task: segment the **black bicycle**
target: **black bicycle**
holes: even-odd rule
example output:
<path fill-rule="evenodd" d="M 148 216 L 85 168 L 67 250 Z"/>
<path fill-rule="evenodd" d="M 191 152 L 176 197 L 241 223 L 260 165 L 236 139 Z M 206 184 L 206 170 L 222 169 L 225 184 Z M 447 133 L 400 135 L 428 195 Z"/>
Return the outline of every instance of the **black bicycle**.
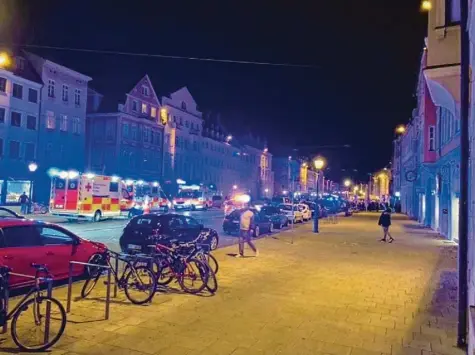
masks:
<path fill-rule="evenodd" d="M 8 281 L 10 272 L 10 268 L 4 266 L 0 266 L 0 326 L 4 326 L 7 322 L 11 320 L 11 332 L 12 338 L 15 343 L 21 350 L 28 351 L 43 351 L 48 349 L 54 345 L 61 337 L 64 331 L 66 324 L 66 313 L 60 302 L 48 295 L 44 296 L 40 287 L 41 281 L 50 281 L 52 278 L 45 265 L 35 264 L 30 265 L 36 269 L 35 276 L 35 285 L 11 311 L 7 313 L 8 295 Z M 39 277 L 43 274 L 46 277 Z"/>
<path fill-rule="evenodd" d="M 115 281 L 119 288 L 124 290 L 127 298 L 134 304 L 144 304 L 151 301 L 154 296 L 156 291 L 157 281 L 155 275 L 147 265 L 150 258 L 138 255 L 132 255 L 116 253 L 110 250 L 107 250 L 102 253 L 97 255 L 91 259 L 90 263 L 93 264 L 108 266 L 112 272 Z M 104 272 L 105 268 L 95 267 L 88 267 L 88 277 L 83 286 L 81 293 L 81 297 L 86 298 L 94 288 L 97 282 Z M 111 262 L 111 258 L 116 259 L 125 263 L 125 266 L 119 278 L 120 271 L 116 269 Z M 136 266 L 138 261 L 141 261 L 140 265 Z"/>

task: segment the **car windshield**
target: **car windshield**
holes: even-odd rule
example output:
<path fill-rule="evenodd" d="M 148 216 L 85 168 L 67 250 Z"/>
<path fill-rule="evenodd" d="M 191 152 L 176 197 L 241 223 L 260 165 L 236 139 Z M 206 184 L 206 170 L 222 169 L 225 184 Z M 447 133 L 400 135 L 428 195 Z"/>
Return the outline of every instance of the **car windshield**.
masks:
<path fill-rule="evenodd" d="M 190 190 L 183 190 L 179 192 L 177 196 L 179 198 L 197 198 L 201 197 L 201 192 L 200 192 L 196 190 L 188 191 Z"/>
<path fill-rule="evenodd" d="M 156 228 L 160 227 L 162 218 L 158 216 L 154 215 L 143 215 L 132 219 L 127 226 L 129 228 Z"/>

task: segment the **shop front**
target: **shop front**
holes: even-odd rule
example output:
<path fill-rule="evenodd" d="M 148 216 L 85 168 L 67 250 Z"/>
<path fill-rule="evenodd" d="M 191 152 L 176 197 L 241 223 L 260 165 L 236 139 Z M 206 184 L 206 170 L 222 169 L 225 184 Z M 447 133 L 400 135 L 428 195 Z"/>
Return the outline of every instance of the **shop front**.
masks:
<path fill-rule="evenodd" d="M 19 199 L 22 193 L 29 195 L 30 191 L 31 184 L 32 184 L 31 180 L 24 180 L 2 179 L 0 177 L 0 205 L 19 205 Z"/>

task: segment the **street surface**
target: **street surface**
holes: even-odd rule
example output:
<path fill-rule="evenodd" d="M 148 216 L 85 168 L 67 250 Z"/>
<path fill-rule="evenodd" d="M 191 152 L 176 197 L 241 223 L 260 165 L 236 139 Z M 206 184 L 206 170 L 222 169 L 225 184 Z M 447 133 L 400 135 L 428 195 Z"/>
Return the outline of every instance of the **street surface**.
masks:
<path fill-rule="evenodd" d="M 394 216 L 392 230 L 395 243 L 380 243 L 381 234 L 376 222 L 379 214 L 363 213 L 349 218 L 341 218 L 338 224 L 321 223 L 321 234 L 311 233 L 311 224 L 258 240 L 259 257 L 250 257 L 238 259 L 227 255 L 237 251 L 235 246 L 218 249 L 214 254 L 220 263 L 218 275 L 219 289 L 216 294 L 188 295 L 173 289 L 157 294 L 150 305 L 142 306 L 132 305 L 121 292 L 111 302 L 111 319 L 104 321 L 104 303 L 105 287 L 101 282 L 87 299 L 78 299 L 81 283 L 74 284 L 72 307 L 64 335 L 52 351 L 52 355 L 102 354 L 153 355 L 329 355 L 460 355 L 465 353 L 454 347 L 456 340 L 456 311 L 457 285 L 456 268 L 457 246 L 402 216 Z M 52 295 L 66 304 L 66 288 L 56 288 Z M 9 335 L 5 335 L 6 341 L 1 347 L 12 347 Z"/>

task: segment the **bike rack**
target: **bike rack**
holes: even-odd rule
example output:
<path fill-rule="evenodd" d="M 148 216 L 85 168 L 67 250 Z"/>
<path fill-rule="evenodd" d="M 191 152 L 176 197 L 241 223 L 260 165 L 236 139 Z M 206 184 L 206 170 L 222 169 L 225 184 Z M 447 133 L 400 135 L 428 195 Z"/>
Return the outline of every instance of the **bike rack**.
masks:
<path fill-rule="evenodd" d="M 46 309 L 45 333 L 44 340 L 46 344 L 49 340 L 50 322 L 51 310 L 51 306 L 48 302 Z M 40 277 L 37 279 L 41 282 L 48 282 L 47 292 L 47 296 L 52 299 L 52 293 L 53 279 L 46 277 Z M 7 287 L 5 293 L 5 311 L 8 315 L 9 295 L 9 287 Z M 34 276 L 22 274 L 11 272 L 9 272 L 9 275 L 12 275 L 32 279 L 36 279 L 36 277 Z M 5 323 L 2 328 L 2 334 L 7 333 L 8 329 L 8 321 L 9 320 L 5 319 Z"/>
<path fill-rule="evenodd" d="M 74 261 L 70 261 L 69 266 L 68 292 L 67 297 L 67 304 L 66 313 L 70 313 L 71 308 L 72 286 L 72 277 L 73 279 L 72 273 L 73 265 L 78 264 L 76 265 L 81 265 L 101 268 L 103 269 L 107 269 L 107 288 L 106 295 L 105 316 L 105 320 L 109 320 L 110 308 L 110 293 L 111 273 L 111 269 L 109 266 L 105 265 L 94 264 Z M 115 290 L 114 291 L 114 297 L 116 297 L 117 293 L 116 289 L 117 285 L 114 285 Z"/>

